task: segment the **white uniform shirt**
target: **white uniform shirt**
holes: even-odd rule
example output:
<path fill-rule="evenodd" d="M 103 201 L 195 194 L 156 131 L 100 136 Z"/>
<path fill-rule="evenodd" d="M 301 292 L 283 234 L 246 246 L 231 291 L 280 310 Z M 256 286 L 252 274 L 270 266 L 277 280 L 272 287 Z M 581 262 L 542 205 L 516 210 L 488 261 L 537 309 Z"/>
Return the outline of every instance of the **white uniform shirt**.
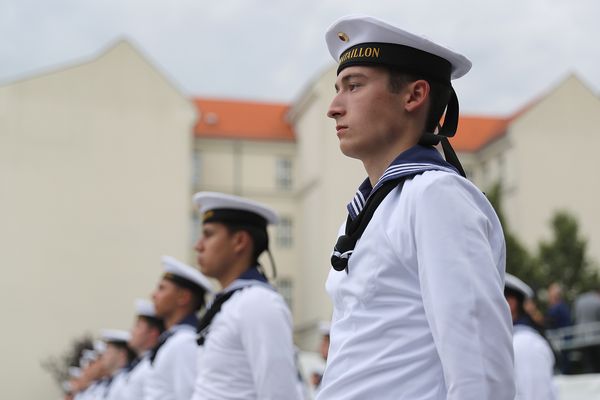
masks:
<path fill-rule="evenodd" d="M 554 389 L 553 378 L 554 356 L 548 343 L 537 331 L 527 326 L 517 324 L 514 328 L 513 338 L 514 354 L 514 362 L 517 394 L 514 400 L 556 400 L 556 395 Z"/>
<path fill-rule="evenodd" d="M 120 400 L 144 400 L 144 389 L 146 377 L 150 370 L 150 364 L 149 355 L 144 355 L 137 365 L 127 375 L 125 384 L 118 398 Z"/>
<path fill-rule="evenodd" d="M 439 171 L 429 171 L 406 180 L 401 193 L 396 187 L 380 205 L 355 248 L 348 265 L 348 273 L 331 269 L 325 285 L 334 305 L 329 355 L 318 400 L 378 399 L 384 400 L 513 400 L 515 394 L 512 358 L 511 317 L 503 294 L 505 266 L 505 252 L 503 234 L 496 214 L 483 194 L 467 180 L 455 174 Z"/>
<path fill-rule="evenodd" d="M 89 400 L 104 399 L 107 392 L 107 384 L 108 384 L 107 380 L 103 379 L 104 380 L 96 381 L 83 391 L 77 394 L 74 399 L 77 400 Z"/>
<path fill-rule="evenodd" d="M 298 377 L 294 362 L 294 354 L 291 318 L 288 308 L 283 299 L 276 291 L 264 284 L 256 283 L 235 293 L 224 304 L 212 322 L 204 345 L 200 347 L 198 358 L 198 376 L 196 381 L 193 400 L 292 400 L 298 398 Z M 239 283 L 245 287 L 250 281 L 237 280 L 227 290 L 233 289 Z"/>
<path fill-rule="evenodd" d="M 160 348 L 147 374 L 144 395 L 144 400 L 190 400 L 193 392 L 194 382 L 196 375 L 196 358 L 198 347 L 196 341 L 196 328 L 189 325 L 176 325 L 170 329 L 174 332 Z"/>
<path fill-rule="evenodd" d="M 117 400 L 122 398 L 122 394 L 127 381 L 128 372 L 126 369 L 122 369 L 117 371 L 113 377 L 106 393 L 107 394 L 103 397 L 107 400 Z"/>

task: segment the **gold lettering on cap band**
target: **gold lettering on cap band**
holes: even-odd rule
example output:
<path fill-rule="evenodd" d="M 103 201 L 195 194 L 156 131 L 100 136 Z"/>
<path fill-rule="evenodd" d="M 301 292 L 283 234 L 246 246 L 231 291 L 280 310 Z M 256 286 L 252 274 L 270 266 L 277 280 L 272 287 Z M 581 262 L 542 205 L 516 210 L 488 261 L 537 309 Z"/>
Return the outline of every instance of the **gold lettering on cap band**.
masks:
<path fill-rule="evenodd" d="M 203 215 L 203 221 L 207 219 L 212 217 L 214 214 L 215 213 L 211 210 L 206 212 Z"/>
<path fill-rule="evenodd" d="M 341 55 L 340 59 L 340 63 L 356 58 L 380 58 L 380 47 L 370 47 L 362 48 L 359 49 L 355 48 L 347 51 Z"/>

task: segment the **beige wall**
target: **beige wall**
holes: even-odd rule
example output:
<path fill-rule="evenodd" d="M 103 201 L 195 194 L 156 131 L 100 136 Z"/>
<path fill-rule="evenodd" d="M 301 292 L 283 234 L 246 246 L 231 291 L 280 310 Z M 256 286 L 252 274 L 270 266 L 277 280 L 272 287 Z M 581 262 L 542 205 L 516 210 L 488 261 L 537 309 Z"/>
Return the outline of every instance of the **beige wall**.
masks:
<path fill-rule="evenodd" d="M 132 321 L 134 298 L 148 296 L 160 274 L 159 258 L 163 253 L 185 258 L 189 239 L 189 226 L 191 131 L 196 114 L 192 106 L 126 43 L 119 43 L 95 60 L 0 87 L 0 240 L 2 244 L 2 279 L 0 283 L 0 310 L 4 321 L 0 353 L 3 357 L 0 373 L 3 398 L 36 400 L 58 398 L 59 392 L 47 373 L 40 368 L 40 361 L 52 355 L 60 355 L 75 337 L 107 327 L 128 329 Z"/>

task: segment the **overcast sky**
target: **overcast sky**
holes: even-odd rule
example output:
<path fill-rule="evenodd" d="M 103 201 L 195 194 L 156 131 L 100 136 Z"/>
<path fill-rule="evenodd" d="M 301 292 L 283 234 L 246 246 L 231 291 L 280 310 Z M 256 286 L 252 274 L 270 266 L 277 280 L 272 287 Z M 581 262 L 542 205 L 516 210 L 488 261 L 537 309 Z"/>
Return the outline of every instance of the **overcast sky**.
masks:
<path fill-rule="evenodd" d="M 470 58 L 474 64 L 471 72 L 454 83 L 464 112 L 475 114 L 504 115 L 515 111 L 565 78 L 570 73 L 575 73 L 596 93 L 600 93 L 600 1 L 594 0 L 318 0 L 0 0 L 0 84 L 87 59 L 99 53 L 119 38 L 128 38 L 164 73 L 188 95 L 195 96 L 291 102 L 301 94 L 302 89 L 333 63 L 328 53 L 323 37 L 328 26 L 340 16 L 355 13 L 366 13 L 449 46 Z"/>

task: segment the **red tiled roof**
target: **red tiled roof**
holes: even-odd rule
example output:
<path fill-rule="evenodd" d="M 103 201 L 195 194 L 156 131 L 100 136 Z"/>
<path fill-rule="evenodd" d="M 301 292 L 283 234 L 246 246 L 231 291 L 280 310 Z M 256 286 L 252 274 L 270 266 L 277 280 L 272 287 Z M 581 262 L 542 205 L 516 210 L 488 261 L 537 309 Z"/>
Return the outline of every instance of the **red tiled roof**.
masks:
<path fill-rule="evenodd" d="M 473 152 L 478 150 L 491 141 L 504 134 L 511 119 L 506 118 L 469 116 L 462 115 L 459 119 L 458 129 L 456 135 L 449 140 L 456 152 Z"/>
<path fill-rule="evenodd" d="M 193 101 L 198 110 L 199 118 L 194 129 L 195 136 L 206 138 L 223 138 L 257 140 L 271 140 L 294 141 L 295 135 L 291 126 L 286 119 L 286 114 L 290 108 L 289 104 L 264 103 L 248 101 L 195 98 Z"/>
<path fill-rule="evenodd" d="M 199 112 L 199 119 L 194 129 L 195 137 L 258 140 L 272 140 L 295 141 L 295 135 L 291 125 L 286 121 L 286 115 L 291 105 L 280 103 L 264 103 L 251 101 L 196 98 L 192 99 Z M 503 135 L 512 118 L 461 115 L 459 121 L 457 132 L 455 137 L 451 139 L 451 144 L 457 152 L 475 152 L 493 140 Z"/>

